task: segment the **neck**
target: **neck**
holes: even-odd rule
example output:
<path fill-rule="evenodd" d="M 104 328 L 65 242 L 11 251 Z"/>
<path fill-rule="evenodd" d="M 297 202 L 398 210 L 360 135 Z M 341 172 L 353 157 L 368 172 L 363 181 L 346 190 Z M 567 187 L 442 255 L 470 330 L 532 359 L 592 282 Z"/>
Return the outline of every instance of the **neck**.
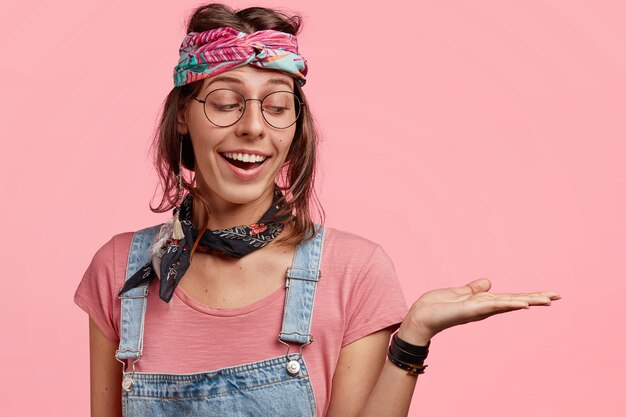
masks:
<path fill-rule="evenodd" d="M 224 229 L 236 226 L 253 224 L 257 222 L 269 208 L 272 203 L 275 189 L 271 188 L 257 200 L 244 204 L 238 204 L 225 201 L 219 198 L 208 198 L 204 195 L 201 196 L 209 205 L 208 229 Z M 204 223 L 206 216 L 206 211 L 202 202 L 196 197 L 193 202 L 192 223 L 197 230 L 201 229 Z"/>

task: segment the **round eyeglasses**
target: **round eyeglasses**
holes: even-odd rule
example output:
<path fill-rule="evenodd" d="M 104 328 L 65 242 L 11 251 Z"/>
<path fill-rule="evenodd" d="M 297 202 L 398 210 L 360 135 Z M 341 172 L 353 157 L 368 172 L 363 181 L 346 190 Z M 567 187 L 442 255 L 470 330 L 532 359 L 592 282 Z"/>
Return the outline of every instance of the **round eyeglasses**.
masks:
<path fill-rule="evenodd" d="M 239 121 L 245 112 L 248 101 L 259 101 L 260 103 L 262 116 L 269 125 L 275 128 L 284 129 L 293 125 L 297 120 L 304 105 L 296 95 L 289 91 L 276 91 L 267 95 L 262 99 L 246 99 L 241 93 L 229 89 L 221 88 L 209 92 L 203 101 L 193 96 L 193 99 L 203 104 L 205 116 L 211 123 L 219 127 L 228 127 L 233 125 Z"/>

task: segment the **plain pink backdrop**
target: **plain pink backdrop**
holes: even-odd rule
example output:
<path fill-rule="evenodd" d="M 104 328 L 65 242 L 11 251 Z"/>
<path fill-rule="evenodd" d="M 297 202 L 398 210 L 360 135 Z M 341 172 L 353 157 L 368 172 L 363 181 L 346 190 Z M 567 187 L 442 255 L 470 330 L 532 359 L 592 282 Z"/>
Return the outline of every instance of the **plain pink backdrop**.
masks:
<path fill-rule="evenodd" d="M 381 244 L 392 257 L 409 303 L 430 288 L 461 285 L 478 277 L 490 277 L 496 291 L 558 290 L 564 298 L 549 308 L 534 308 L 448 330 L 434 338 L 428 371 L 419 381 L 410 416 L 626 416 L 624 296 L 626 289 L 626 174 L 624 166 L 626 127 L 626 8 L 622 1 L 386 1 L 369 7 L 365 2 L 288 1 L 230 2 L 236 7 L 258 4 L 300 10 L 306 18 L 300 49 L 311 65 L 306 91 L 324 136 L 318 186 L 329 225 L 358 233 Z M 0 24 L 3 146 L 1 154 L 3 299 L 0 303 L 1 344 L 0 416 L 83 416 L 89 414 L 88 317 L 72 303 L 73 293 L 94 252 L 115 233 L 138 229 L 164 220 L 147 209 L 157 181 L 146 152 L 161 103 L 172 86 L 172 71 L 184 30 L 184 18 L 198 2 L 47 1 L 3 2 Z"/>

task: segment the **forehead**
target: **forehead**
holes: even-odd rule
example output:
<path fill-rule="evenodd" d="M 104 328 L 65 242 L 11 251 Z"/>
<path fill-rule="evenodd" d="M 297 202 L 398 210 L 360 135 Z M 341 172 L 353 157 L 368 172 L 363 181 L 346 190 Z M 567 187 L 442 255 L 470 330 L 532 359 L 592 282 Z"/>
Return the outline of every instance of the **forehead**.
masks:
<path fill-rule="evenodd" d="M 278 87 L 283 90 L 293 91 L 294 79 L 290 76 L 278 71 L 258 68 L 250 65 L 241 66 L 224 72 L 214 77 L 210 77 L 203 80 L 203 85 L 202 90 L 207 91 L 211 88 L 220 85 L 226 85 L 239 88 L 248 91 L 258 91 L 270 88 L 276 89 Z"/>

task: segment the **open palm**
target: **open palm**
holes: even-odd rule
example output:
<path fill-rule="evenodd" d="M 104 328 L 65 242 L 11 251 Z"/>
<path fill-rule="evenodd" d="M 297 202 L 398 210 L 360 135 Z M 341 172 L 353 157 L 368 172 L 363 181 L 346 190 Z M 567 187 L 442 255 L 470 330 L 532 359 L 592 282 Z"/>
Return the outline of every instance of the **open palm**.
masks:
<path fill-rule="evenodd" d="M 491 283 L 486 279 L 477 279 L 462 287 L 446 288 L 429 291 L 423 294 L 412 306 L 402 329 L 408 339 L 413 339 L 418 344 L 422 344 L 441 331 L 454 326 L 474 321 L 482 320 L 490 316 L 516 310 L 529 308 L 533 306 L 545 306 L 550 305 L 552 301 L 560 299 L 559 294 L 553 291 L 524 293 L 490 293 Z"/>

